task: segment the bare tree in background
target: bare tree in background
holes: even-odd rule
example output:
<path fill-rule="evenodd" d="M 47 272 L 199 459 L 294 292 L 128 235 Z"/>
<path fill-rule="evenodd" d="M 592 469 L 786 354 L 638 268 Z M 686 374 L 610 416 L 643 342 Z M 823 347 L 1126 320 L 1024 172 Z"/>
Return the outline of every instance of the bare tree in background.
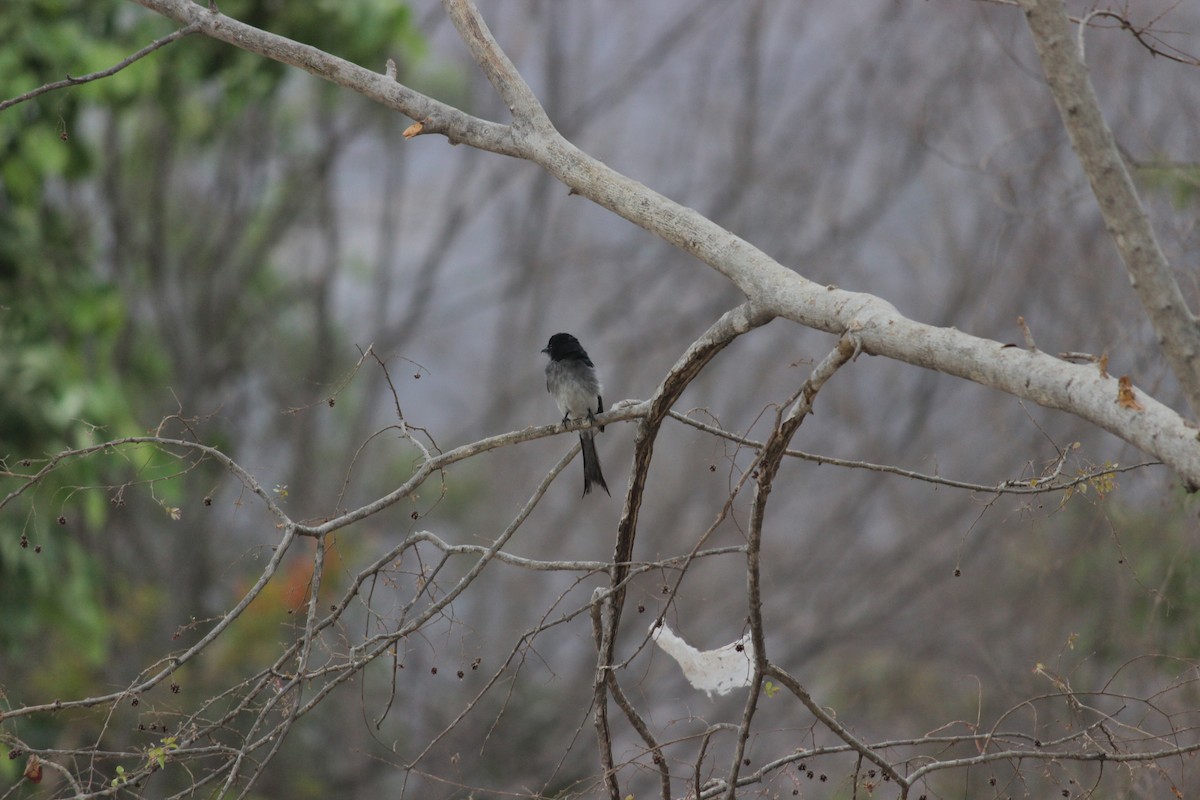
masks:
<path fill-rule="evenodd" d="M 5 505 L 16 509 L 57 466 L 79 458 L 173 458 L 182 481 L 202 462 L 228 471 L 239 525 L 264 568 L 216 618 L 181 622 L 180 639 L 144 657 L 118 688 L 101 695 L 28 699 L 8 685 L 0 736 L 57 794 L 244 795 L 288 786 L 271 766 L 308 735 L 355 789 L 353 755 L 304 722 L 336 698 L 374 769 L 413 797 L 489 791 L 526 795 L 689 796 L 954 796 L 1161 794 L 1195 792 L 1195 654 L 1186 641 L 1170 652 L 1114 626 L 1087 635 L 1089 651 L 1074 658 L 1078 606 L 1184 604 L 1188 594 L 1168 577 L 1190 562 L 1126 563 L 1135 537 L 1188 543 L 1153 520 L 1167 488 L 1146 462 L 1161 462 L 1189 490 L 1200 482 L 1200 443 L 1185 407 L 1200 403 L 1192 288 L 1170 269 L 1167 254 L 1186 261 L 1187 226 L 1159 241 L 1131 180 L 1141 161 L 1122 157 L 1087 76 L 1102 32 L 1135 57 L 1177 56 L 1152 21 L 1093 11 L 1070 20 L 1057 2 L 1031 0 L 944 16 L 884 3 L 862 29 L 844 11 L 766 2 L 685 4 L 646 27 L 638 10 L 544 2 L 489 18 L 506 53 L 468 0 L 444 0 L 446 15 L 502 104 L 476 91 L 473 116 L 394 80 L 182 0 L 138 0 L 193 31 L 302 68 L 412 119 L 407 143 L 386 143 L 367 307 L 355 334 L 376 345 L 331 378 L 332 352 L 315 349 L 306 401 L 292 403 L 292 448 L 308 471 L 280 475 L 263 450 L 210 447 L 194 414 L 228 396 L 199 397 L 216 374 L 199 368 L 188 409 L 152 435 L 102 443 L 21 467 L 7 453 Z M 607 508 L 558 485 L 570 458 L 532 443 L 566 433 L 553 419 L 534 354 L 551 332 L 574 328 L 596 359 L 612 396 L 644 391 L 599 418 L 611 431 L 599 440 L 618 501 Z M 663 621 L 702 651 L 731 643 L 743 687 L 721 699 L 693 689 L 652 640 Z M 48 715 L 88 714 L 104 711 L 90 743 L 43 747 L 17 727 Z M 313 325 L 330 329 L 344 252 L 332 246 L 316 262 Z M 245 612 L 281 585 L 301 588 L 283 620 L 253 649 Z M 198 330 L 164 324 L 188 359 L 218 371 L 245 353 L 210 353 Z M 404 151 L 435 137 L 463 145 L 440 157 L 450 178 L 426 181 Z M 1198 107 L 1195 89 L 1139 118 L 1135 82 L 1120 106 L 1152 132 L 1165 114 Z M 321 417 L 349 401 L 358 411 L 348 438 L 322 448 Z M 315 217 L 325 243 L 340 241 L 334 188 L 324 182 Z M 1052 97 L 1077 158 L 1029 133 L 1046 127 Z M 192 671 L 221 674 L 220 693 L 173 699 Z M 216 299 L 236 292 L 239 261 L 214 253 L 228 271 L 208 285 Z M 1128 480 L 1129 511 L 1086 505 Z M 689 122 L 648 129 L 650 97 Z M 948 52 L 936 59 L 908 41 L 916 22 Z M 291 176 L 331 163 L 341 140 L 335 135 Z M 383 427 L 354 389 L 369 381 L 389 418 Z M 625 176 L 661 161 L 660 194 Z M 1007 80 L 991 83 L 984 55 L 1011 59 Z M 1083 167 L 1094 200 L 1079 185 L 1045 182 Z M 252 670 L 222 674 L 237 649 L 254 656 Z M 1032 566 L 989 574 L 993 559 Z M 1127 268 L 1141 311 L 1114 268 Z M 851 55 L 821 75 L 832 51 Z"/>

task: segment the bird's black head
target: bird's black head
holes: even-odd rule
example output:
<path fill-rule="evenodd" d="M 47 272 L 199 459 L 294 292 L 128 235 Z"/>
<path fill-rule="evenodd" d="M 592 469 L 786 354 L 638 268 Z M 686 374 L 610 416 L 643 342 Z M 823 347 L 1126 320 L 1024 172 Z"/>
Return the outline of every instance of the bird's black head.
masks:
<path fill-rule="evenodd" d="M 586 359 L 587 355 L 578 341 L 573 335 L 566 333 L 556 333 L 549 340 L 548 345 L 541 351 L 547 354 L 554 362 L 567 358 L 580 357 Z"/>

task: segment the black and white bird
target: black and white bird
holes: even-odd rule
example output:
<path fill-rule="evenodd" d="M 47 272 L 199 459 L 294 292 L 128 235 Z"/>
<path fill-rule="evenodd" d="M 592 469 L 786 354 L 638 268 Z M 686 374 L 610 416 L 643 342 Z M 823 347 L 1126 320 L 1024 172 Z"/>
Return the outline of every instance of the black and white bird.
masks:
<path fill-rule="evenodd" d="M 576 338 L 569 333 L 555 333 L 542 351 L 550 357 L 545 369 L 547 390 L 551 394 L 563 416 L 563 425 L 570 420 L 592 420 L 596 414 L 603 412 L 602 388 L 593 363 Z M 603 477 L 594 442 L 594 430 L 580 430 L 584 472 L 584 496 L 590 491 L 595 482 L 611 496 Z"/>

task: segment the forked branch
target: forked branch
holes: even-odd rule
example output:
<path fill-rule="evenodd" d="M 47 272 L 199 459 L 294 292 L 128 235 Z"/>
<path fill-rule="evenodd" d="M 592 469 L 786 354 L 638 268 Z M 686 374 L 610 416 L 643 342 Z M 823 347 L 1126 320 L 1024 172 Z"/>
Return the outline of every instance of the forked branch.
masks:
<path fill-rule="evenodd" d="M 1020 0 L 1050 89 L 1073 148 L 1090 183 L 1101 214 L 1164 353 L 1185 392 L 1193 413 L 1200 415 L 1200 325 L 1187 304 L 1173 270 L 1161 248 L 1112 133 L 1104 117 L 1079 46 L 1072 34 L 1062 0 Z"/>
<path fill-rule="evenodd" d="M 301 68 L 419 121 L 417 134 L 443 134 L 452 142 L 532 161 L 572 190 L 691 254 L 730 280 L 756 308 L 832 334 L 856 329 L 864 351 L 966 379 L 1082 418 L 1170 465 L 1189 486 L 1200 487 L 1200 444 L 1188 420 L 1139 389 L 1140 410 L 1120 406 L 1118 381 L 1089 366 L 1071 364 L 1042 352 L 1013 348 L 948 327 L 935 327 L 904 317 L 888 302 L 875 296 L 817 284 L 769 257 L 766 253 L 691 209 L 654 191 L 585 154 L 556 132 L 489 32 L 471 0 L 444 0 L 461 36 L 516 117 L 511 126 L 477 118 L 402 85 L 386 73 L 376 73 L 313 48 L 258 29 L 186 0 L 135 0 L 141 5 L 242 49 Z M 1163 273 L 1153 240 L 1140 235 L 1141 223 L 1132 225 L 1128 244 L 1148 266 L 1136 274 L 1154 296 L 1169 299 L 1168 307 L 1154 310 L 1155 327 L 1169 352 L 1169 358 L 1195 407 L 1200 391 L 1200 333 L 1188 330 L 1190 316 Z M 1134 205 L 1124 214 L 1137 215 Z"/>

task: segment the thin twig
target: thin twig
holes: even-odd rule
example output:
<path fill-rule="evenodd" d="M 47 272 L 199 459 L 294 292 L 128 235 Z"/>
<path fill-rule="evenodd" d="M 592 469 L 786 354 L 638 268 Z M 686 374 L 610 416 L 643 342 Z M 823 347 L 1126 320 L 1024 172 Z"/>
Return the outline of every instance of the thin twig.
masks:
<path fill-rule="evenodd" d="M 763 529 L 767 501 L 772 490 L 775 477 L 783 461 L 787 446 L 807 416 L 811 413 L 816 395 L 837 370 L 855 356 L 859 348 L 855 334 L 847 333 L 839 339 L 837 346 L 818 364 L 793 398 L 778 410 L 773 431 L 761 450 L 751 471 L 755 476 L 755 488 L 751 508 L 747 549 L 747 597 L 749 624 L 753 649 L 752 675 L 726 783 L 726 800 L 734 800 L 738 776 L 751 730 L 750 725 L 756 710 L 767 665 L 766 642 L 762 611 L 760 560 Z"/>
<path fill-rule="evenodd" d="M 593 723 L 597 733 L 599 756 L 605 784 L 611 800 L 620 800 L 620 790 L 616 780 L 611 731 L 608 719 L 608 709 L 607 698 L 608 684 L 606 676 L 611 667 L 602 663 L 597 668 L 598 673 L 593 690 Z M 612 626 L 604 624 L 603 616 L 605 610 L 604 595 L 598 587 L 593 593 L 590 617 L 592 623 L 593 635 L 600 658 L 611 649 L 608 638 L 611 634 Z"/>
<path fill-rule="evenodd" d="M 1162 461 L 1148 461 L 1126 466 L 1108 467 L 1084 473 L 1062 483 L 1050 483 L 1045 476 L 1026 479 L 1007 479 L 995 484 L 986 484 L 964 481 L 905 469 L 896 466 L 851 459 L 846 459 L 788 448 L 785 452 L 786 456 L 824 465 L 881 472 L 948 487 L 978 492 L 1001 494 L 1039 494 L 1063 491 L 1104 476 L 1128 472 L 1151 466 L 1162 466 Z M 672 418 L 697 429 L 756 450 L 763 448 L 763 442 L 699 421 L 679 412 L 670 411 Z"/>
<path fill-rule="evenodd" d="M 195 23 L 191 23 L 155 41 L 109 68 L 78 77 L 67 76 L 64 80 L 46 84 L 16 97 L 0 102 L 0 112 L 49 92 L 86 83 L 111 76 L 162 47 L 175 41 L 198 31 L 200 26 Z"/>
<path fill-rule="evenodd" d="M 636 535 L 641 506 L 658 433 L 671 408 L 689 384 L 715 356 L 737 337 L 770 321 L 770 314 L 751 303 L 744 303 L 724 314 L 685 351 L 668 373 L 648 402 L 649 408 L 636 433 L 633 467 L 622 513 L 618 525 L 610 585 L 614 591 L 606 600 L 607 615 L 596 670 L 593 699 L 597 716 L 605 713 L 607 679 L 606 672 L 614 667 L 616 637 L 625 596 L 624 585 Z M 613 800 L 621 796 L 614 776 L 606 770 L 606 782 Z M 601 761 L 612 762 L 611 741 L 601 739 Z"/>
<path fill-rule="evenodd" d="M 630 702 L 617 682 L 615 672 L 611 671 L 607 672 L 609 680 L 609 689 L 613 696 L 614 700 L 625 714 L 631 725 L 643 740 L 652 753 L 652 759 L 659 772 L 661 793 L 663 800 L 670 800 L 670 772 L 661 746 L 654 737 L 648 726 Z"/>
<path fill-rule="evenodd" d="M 857 737 L 816 702 L 799 681 L 777 665 L 768 662 L 764 672 L 777 681 L 795 695 L 809 710 L 818 719 L 853 750 L 876 765 L 892 780 L 902 787 L 906 787 L 912 783 L 902 776 L 883 758 L 877 752 L 878 746 L 868 745 Z"/>

